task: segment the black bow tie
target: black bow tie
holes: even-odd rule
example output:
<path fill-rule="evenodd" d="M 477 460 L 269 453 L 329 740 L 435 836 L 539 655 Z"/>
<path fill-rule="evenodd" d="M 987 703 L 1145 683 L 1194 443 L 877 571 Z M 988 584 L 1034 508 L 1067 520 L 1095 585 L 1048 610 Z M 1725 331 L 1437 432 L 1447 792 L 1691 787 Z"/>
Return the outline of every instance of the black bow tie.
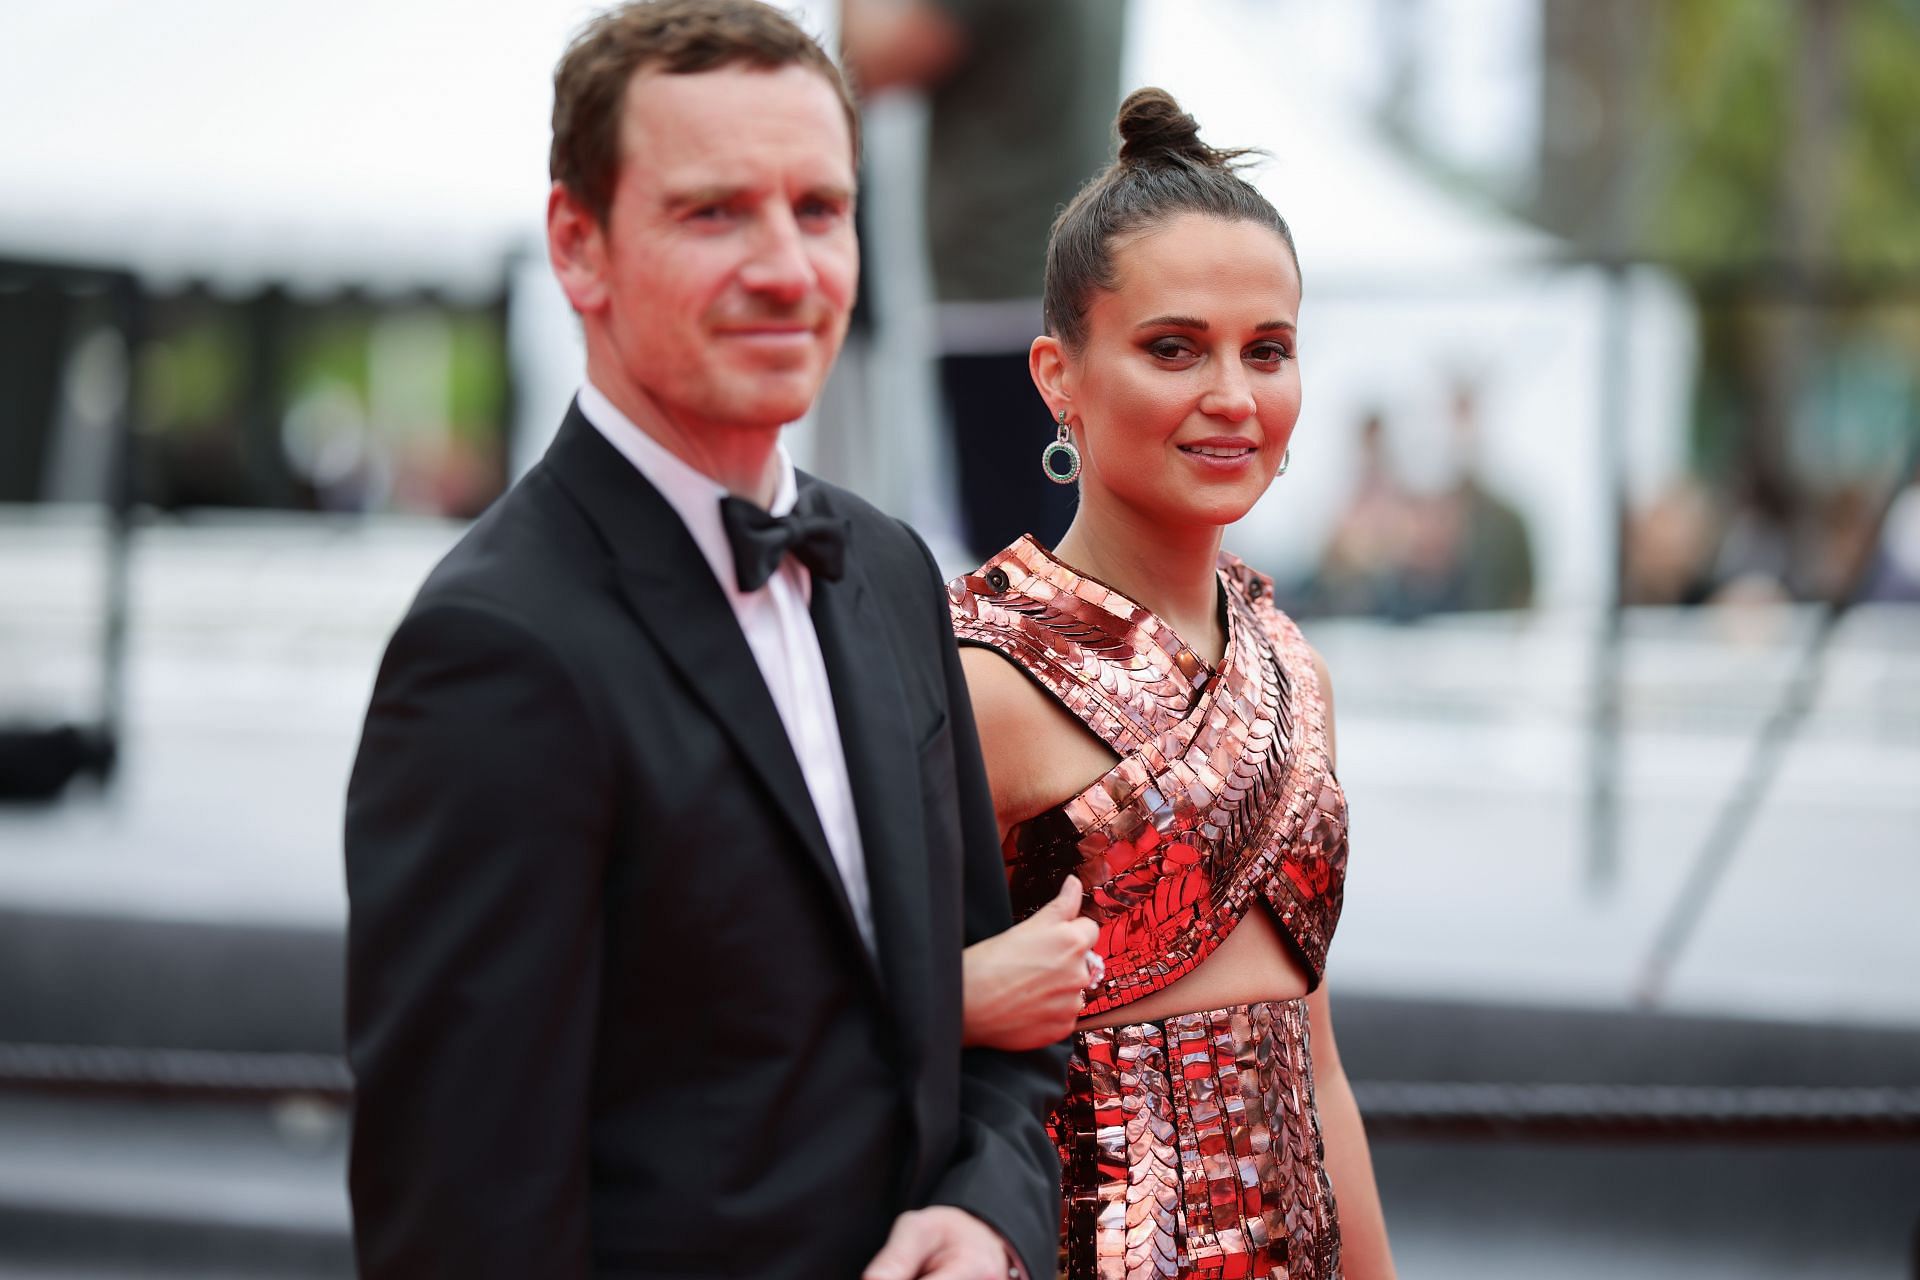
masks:
<path fill-rule="evenodd" d="M 738 587 L 743 593 L 757 590 L 771 578 L 788 552 L 794 554 L 813 574 L 830 581 L 839 580 L 844 574 L 849 522 L 834 515 L 793 513 L 781 518 L 746 500 L 728 495 L 720 500 L 722 519 L 735 562 Z"/>

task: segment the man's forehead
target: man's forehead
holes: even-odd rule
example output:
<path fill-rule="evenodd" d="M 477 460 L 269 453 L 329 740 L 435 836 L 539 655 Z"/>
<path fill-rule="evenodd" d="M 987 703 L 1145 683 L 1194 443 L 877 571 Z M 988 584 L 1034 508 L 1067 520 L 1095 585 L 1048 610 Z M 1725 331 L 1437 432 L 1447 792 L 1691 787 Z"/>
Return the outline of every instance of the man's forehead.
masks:
<path fill-rule="evenodd" d="M 650 164 L 703 157 L 717 160 L 759 151 L 803 161 L 814 156 L 836 158 L 850 171 L 852 140 L 844 106 L 836 89 L 818 69 L 796 63 L 768 69 L 737 64 L 689 74 L 642 67 L 628 82 L 622 112 L 622 143 L 625 154 L 644 153 Z"/>

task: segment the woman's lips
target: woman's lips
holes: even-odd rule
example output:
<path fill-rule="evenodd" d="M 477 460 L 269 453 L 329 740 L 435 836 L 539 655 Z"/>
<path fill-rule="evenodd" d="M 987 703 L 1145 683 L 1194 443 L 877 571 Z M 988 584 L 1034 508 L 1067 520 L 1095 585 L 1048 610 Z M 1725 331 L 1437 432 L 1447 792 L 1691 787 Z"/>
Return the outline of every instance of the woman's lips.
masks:
<path fill-rule="evenodd" d="M 1182 453 L 1211 470 L 1235 471 L 1246 467 L 1259 452 L 1258 444 L 1241 438 L 1226 438 L 1197 441 L 1177 446 Z"/>

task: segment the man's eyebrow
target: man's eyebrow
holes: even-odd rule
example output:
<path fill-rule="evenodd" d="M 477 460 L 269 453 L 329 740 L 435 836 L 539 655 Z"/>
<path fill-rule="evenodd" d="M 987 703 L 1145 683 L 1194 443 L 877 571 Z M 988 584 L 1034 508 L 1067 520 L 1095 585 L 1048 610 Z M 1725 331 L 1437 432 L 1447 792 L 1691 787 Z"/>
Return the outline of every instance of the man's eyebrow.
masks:
<path fill-rule="evenodd" d="M 751 194 L 752 188 L 746 186 L 714 184 L 665 194 L 663 208 L 669 216 L 676 216 L 689 210 L 712 206 L 727 206 Z M 825 182 L 806 189 L 806 194 L 811 198 L 825 200 L 835 204 L 851 206 L 855 197 L 851 185 L 835 182 Z"/>
<path fill-rule="evenodd" d="M 678 211 L 694 207 L 716 204 L 725 204 L 737 198 L 745 192 L 745 187 L 715 184 L 666 193 L 664 204 L 669 211 Z"/>

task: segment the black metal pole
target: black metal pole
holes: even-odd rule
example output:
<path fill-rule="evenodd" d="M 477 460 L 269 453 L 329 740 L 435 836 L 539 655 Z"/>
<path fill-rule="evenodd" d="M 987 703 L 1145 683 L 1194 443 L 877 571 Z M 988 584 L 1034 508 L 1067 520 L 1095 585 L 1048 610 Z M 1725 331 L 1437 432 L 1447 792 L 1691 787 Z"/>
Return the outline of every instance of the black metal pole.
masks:
<path fill-rule="evenodd" d="M 112 291 L 115 319 L 126 348 L 126 376 L 109 475 L 106 570 L 103 576 L 103 628 L 101 644 L 100 775 L 103 783 L 113 776 L 124 734 L 125 720 L 133 529 L 137 499 L 137 455 L 141 402 L 140 361 L 146 338 L 146 302 L 138 282 L 130 276 L 116 278 Z"/>
<path fill-rule="evenodd" d="M 1596 898 L 1609 891 L 1618 878 L 1624 618 L 1627 568 L 1627 451 L 1625 439 L 1630 381 L 1628 267 L 1617 262 L 1606 267 L 1606 302 L 1603 313 L 1598 470 L 1603 480 L 1611 546 L 1611 573 L 1596 645 L 1592 686 L 1588 815 L 1587 883 Z"/>

